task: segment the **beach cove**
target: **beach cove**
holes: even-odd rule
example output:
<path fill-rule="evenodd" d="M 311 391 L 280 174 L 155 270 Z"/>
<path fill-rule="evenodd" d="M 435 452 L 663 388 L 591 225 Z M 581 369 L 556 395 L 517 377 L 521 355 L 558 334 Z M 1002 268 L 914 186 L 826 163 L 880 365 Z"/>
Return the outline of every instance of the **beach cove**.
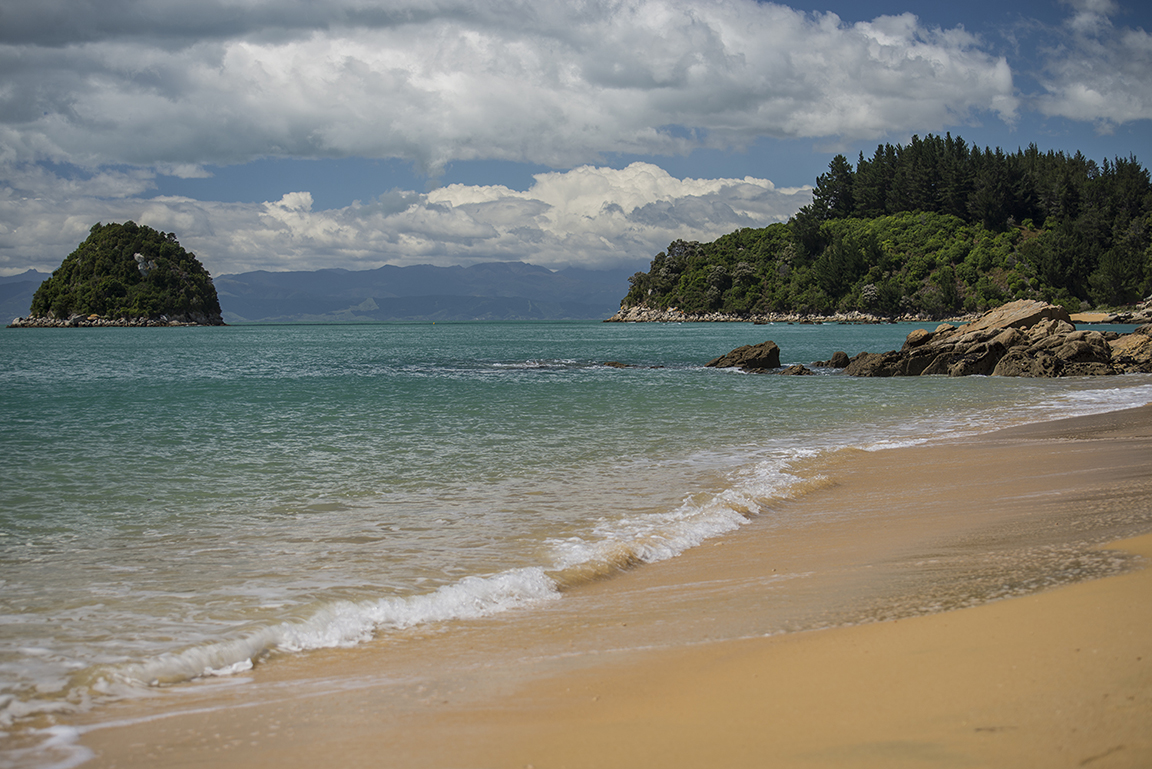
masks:
<path fill-rule="evenodd" d="M 94 330 L 94 350 L 66 331 L 19 332 L 50 335 L 52 355 L 17 345 L 6 406 L 11 454 L 7 506 L 19 536 L 6 538 L 7 670 L 40 677 L 36 689 L 18 689 L 4 746 L 13 766 L 303 766 L 326 760 L 350 766 L 830 766 L 935 765 L 1138 766 L 1147 759 L 1148 688 L 1144 541 L 1105 547 L 1151 530 L 1148 471 L 1152 382 L 1147 375 L 1044 381 L 930 378 L 765 377 L 703 368 L 711 354 L 769 337 L 780 341 L 784 363 L 817 361 L 836 349 L 890 349 L 909 327 L 677 327 L 580 324 L 463 324 L 445 329 L 399 324 L 356 328 Z M 83 453 L 40 452 L 46 421 L 92 430 Z"/>

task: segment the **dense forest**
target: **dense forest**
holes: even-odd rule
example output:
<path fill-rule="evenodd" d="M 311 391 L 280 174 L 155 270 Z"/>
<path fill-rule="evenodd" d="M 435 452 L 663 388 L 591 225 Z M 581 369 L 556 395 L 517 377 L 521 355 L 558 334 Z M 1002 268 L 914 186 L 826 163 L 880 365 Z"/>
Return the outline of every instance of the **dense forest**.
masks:
<path fill-rule="evenodd" d="M 635 273 L 622 307 L 677 308 L 689 314 L 717 312 L 740 316 L 785 313 L 827 314 L 854 311 L 890 316 L 916 314 L 935 317 L 984 310 L 1015 299 L 1034 298 L 1061 304 L 1074 313 L 1089 306 L 1124 306 L 1152 294 L 1152 185 L 1148 172 L 1133 158 L 1095 163 L 1078 153 L 1042 152 L 1034 145 L 1013 154 L 970 146 L 951 135 L 914 138 L 907 146 L 879 145 L 870 159 L 861 154 L 855 166 L 839 154 L 816 181 L 812 201 L 787 223 L 740 230 L 707 244 L 677 241 L 653 259 L 648 273 Z"/>
<path fill-rule="evenodd" d="M 97 224 L 91 228 L 89 236 L 36 291 L 31 306 L 32 316 L 62 318 L 78 314 L 115 318 L 157 318 L 161 316 L 194 318 L 201 323 L 219 320 L 221 310 L 211 277 L 195 256 L 182 248 L 173 233 L 164 233 L 130 221 L 122 224 Z"/>

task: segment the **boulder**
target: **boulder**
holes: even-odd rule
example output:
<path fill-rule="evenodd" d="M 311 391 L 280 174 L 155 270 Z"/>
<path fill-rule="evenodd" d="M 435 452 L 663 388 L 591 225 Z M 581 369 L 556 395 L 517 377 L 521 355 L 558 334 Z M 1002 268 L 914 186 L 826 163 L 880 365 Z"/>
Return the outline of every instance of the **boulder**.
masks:
<path fill-rule="evenodd" d="M 1058 360 L 1049 353 L 1041 352 L 1030 354 L 1024 349 L 1018 348 L 1008 352 L 997 364 L 993 372 L 993 376 L 1032 377 L 1059 377 L 1062 373 L 1062 368 Z"/>
<path fill-rule="evenodd" d="M 1030 329 L 1045 320 L 1057 320 L 1071 325 L 1071 319 L 1068 313 L 1063 307 L 1035 300 L 1017 300 L 987 312 L 976 320 L 962 327 L 960 331 L 969 332 L 990 329 L 1002 330 L 1008 328 L 1017 328 Z"/>
<path fill-rule="evenodd" d="M 782 375 L 798 375 L 802 376 L 807 375 L 815 375 L 815 372 L 800 364 L 795 364 L 778 373 Z"/>
<path fill-rule="evenodd" d="M 844 373 L 850 376 L 871 377 L 885 377 L 903 375 L 902 363 L 903 358 L 899 352 L 879 353 L 863 352 L 851 358 L 849 365 L 845 368 Z"/>
<path fill-rule="evenodd" d="M 842 369 L 847 367 L 850 362 L 849 356 L 844 351 L 836 351 L 828 361 L 817 361 L 812 363 L 813 366 L 824 368 L 831 368 Z"/>
<path fill-rule="evenodd" d="M 929 341 L 935 332 L 930 332 L 924 329 L 917 329 L 909 333 L 902 349 L 910 349 L 921 346 Z"/>
<path fill-rule="evenodd" d="M 1139 327 L 1132 333 L 1108 341 L 1113 364 L 1121 373 L 1152 373 L 1152 324 L 1147 324 Z"/>
<path fill-rule="evenodd" d="M 950 363 L 947 370 L 949 376 L 991 375 L 998 363 L 1008 350 L 1004 345 L 994 340 L 987 340 L 978 342 L 969 347 L 965 348 L 963 353 Z"/>
<path fill-rule="evenodd" d="M 755 345 L 745 345 L 735 349 L 726 354 L 707 363 L 706 367 L 725 368 L 735 367 L 747 371 L 762 371 L 780 368 L 780 350 L 775 342 L 769 340 Z"/>
<path fill-rule="evenodd" d="M 1008 350 L 1023 343 L 1026 338 L 1024 332 L 1014 328 L 1010 328 L 1004 330 L 993 338 L 993 341 L 1002 345 Z"/>

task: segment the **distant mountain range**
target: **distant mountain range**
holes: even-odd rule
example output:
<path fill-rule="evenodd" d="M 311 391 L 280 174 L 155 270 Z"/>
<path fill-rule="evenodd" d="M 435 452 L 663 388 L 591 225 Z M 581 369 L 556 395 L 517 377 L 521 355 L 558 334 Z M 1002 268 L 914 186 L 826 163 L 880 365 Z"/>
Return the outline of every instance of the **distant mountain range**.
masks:
<path fill-rule="evenodd" d="M 33 295 L 42 282 L 51 276 L 50 273 L 44 273 L 33 270 L 29 270 L 24 273 L 12 276 L 0 276 L 0 327 L 9 323 L 16 317 L 26 317 L 29 313 Z"/>
<path fill-rule="evenodd" d="M 307 323 L 418 320 L 432 321 L 461 320 L 602 319 L 615 314 L 629 289 L 628 279 L 636 269 L 596 270 L 569 268 L 554 272 L 543 267 L 520 262 L 494 262 L 467 266 L 439 267 L 428 265 L 401 267 L 388 265 L 374 270 L 356 271 L 333 269 L 304 272 L 254 272 L 219 276 L 213 279 L 226 323 Z M 28 315 L 33 293 L 49 275 L 31 270 L 19 276 L 0 277 L 0 321 Z"/>

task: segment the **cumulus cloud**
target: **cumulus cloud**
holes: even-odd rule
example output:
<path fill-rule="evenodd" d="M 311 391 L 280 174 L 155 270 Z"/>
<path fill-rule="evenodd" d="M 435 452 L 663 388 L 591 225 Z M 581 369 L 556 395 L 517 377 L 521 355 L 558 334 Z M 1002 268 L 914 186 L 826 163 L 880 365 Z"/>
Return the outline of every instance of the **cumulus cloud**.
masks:
<path fill-rule="evenodd" d="M 1138 120 L 1152 119 L 1152 35 L 1142 29 L 1117 27 L 1110 18 L 1120 10 L 1112 0 L 1071 0 L 1072 14 L 1055 37 L 1058 43 L 1050 48 L 1040 81 L 1045 91 L 1035 99 L 1036 106 L 1043 114 L 1097 123 L 1099 130 L 1107 131 L 1116 125 Z"/>
<path fill-rule="evenodd" d="M 1017 107 L 1009 67 L 964 30 L 926 28 L 911 13 L 848 25 L 833 14 L 811 14 L 756 0 L 584 0 L 504 0 L 500 2 L 334 0 L 326 3 L 238 0 L 183 3 L 166 0 L 110 0 L 105 4 L 44 0 L 36 3 L 5 3 L 0 58 L 7 82 L 0 89 L 0 159 L 12 162 L 43 159 L 93 165 L 117 163 L 182 166 L 240 163 L 263 156 L 413 158 L 432 174 L 452 160 L 495 159 L 532 162 L 562 168 L 599 161 L 605 153 L 670 154 L 700 146 L 740 147 L 761 136 L 875 138 L 890 132 L 937 129 L 988 112 L 1011 120 Z"/>
<path fill-rule="evenodd" d="M 710 240 L 740 227 L 761 226 L 787 219 L 811 199 L 809 188 L 777 188 L 767 179 L 677 179 L 653 164 L 634 163 L 623 169 L 583 166 L 569 171 L 538 174 L 530 188 L 522 192 L 501 186 L 450 185 L 425 193 L 395 190 L 369 202 L 331 210 L 316 210 L 309 192 L 293 192 L 262 204 L 234 204 L 169 197 L 100 197 L 113 183 L 59 181 L 35 166 L 20 177 L 23 188 L 9 186 L 0 192 L 0 273 L 22 272 L 28 265 L 51 271 L 84 238 L 93 223 L 131 220 L 177 234 L 183 246 L 195 252 L 214 276 L 263 269 L 375 268 L 384 264 L 464 264 L 496 260 L 525 261 L 550 267 L 579 266 L 601 268 L 644 263 L 676 238 Z M 120 188 L 132 192 L 132 184 L 120 180 Z"/>
<path fill-rule="evenodd" d="M 1152 116 L 1152 41 L 1144 30 L 1116 27 L 1114 0 L 1065 0 L 1071 9 L 1039 77 L 1042 94 L 1018 94 L 1009 62 L 966 29 L 930 27 L 908 12 L 857 23 L 757 0 L 213 0 L 0 1 L 0 273 L 55 267 L 97 221 L 133 220 L 175 233 L 218 274 L 258 269 L 362 268 L 419 262 L 456 264 L 493 259 L 601 266 L 648 258 L 676 238 L 708 240 L 737 228 L 784 220 L 808 200 L 809 190 L 778 189 L 765 179 L 677 179 L 645 162 L 615 170 L 603 167 L 616 154 L 652 158 L 705 148 L 741 150 L 763 137 L 819 139 L 824 146 L 839 146 L 996 119 L 1012 125 L 1026 107 L 1107 127 Z M 433 178 L 452 161 L 501 160 L 565 169 L 538 175 L 529 190 L 453 184 L 431 192 L 395 190 L 341 209 L 318 210 L 306 189 L 257 205 L 154 196 L 156 175 L 205 178 L 207 166 L 245 163 L 258 158 L 349 158 L 407 159 Z"/>

